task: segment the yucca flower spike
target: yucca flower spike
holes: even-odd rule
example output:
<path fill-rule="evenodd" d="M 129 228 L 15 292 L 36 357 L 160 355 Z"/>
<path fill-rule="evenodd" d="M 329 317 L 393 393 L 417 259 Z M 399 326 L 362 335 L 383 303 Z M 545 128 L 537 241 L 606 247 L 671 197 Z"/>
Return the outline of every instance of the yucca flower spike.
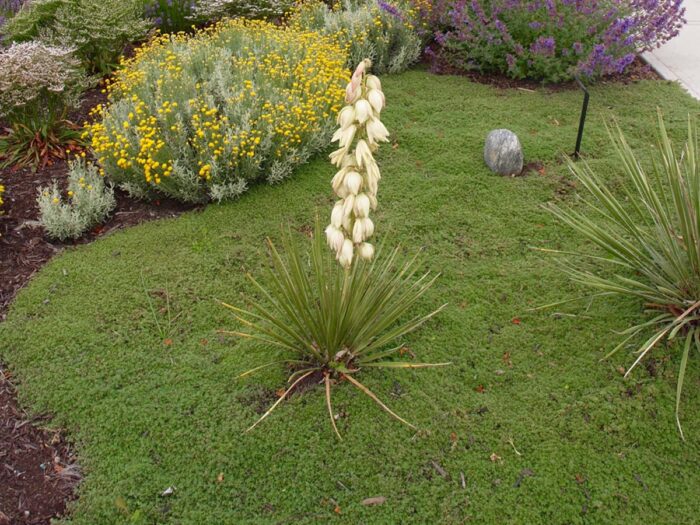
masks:
<path fill-rule="evenodd" d="M 338 142 L 339 148 L 330 155 L 331 162 L 340 169 L 332 179 L 331 186 L 339 199 L 334 206 L 331 215 L 331 223 L 326 230 L 328 245 L 336 254 L 336 258 L 343 267 L 350 268 L 356 251 L 360 259 L 371 260 L 374 255 L 374 247 L 368 241 L 374 233 L 374 224 L 369 217 L 370 210 L 376 209 L 378 185 L 381 176 L 374 155 L 380 142 L 388 142 L 389 132 L 380 119 L 380 114 L 385 105 L 385 98 L 381 88 L 381 81 L 376 76 L 367 74 L 372 62 L 366 58 L 359 64 L 346 88 L 346 106 L 338 112 L 337 122 L 340 127 L 332 137 L 332 142 Z"/>

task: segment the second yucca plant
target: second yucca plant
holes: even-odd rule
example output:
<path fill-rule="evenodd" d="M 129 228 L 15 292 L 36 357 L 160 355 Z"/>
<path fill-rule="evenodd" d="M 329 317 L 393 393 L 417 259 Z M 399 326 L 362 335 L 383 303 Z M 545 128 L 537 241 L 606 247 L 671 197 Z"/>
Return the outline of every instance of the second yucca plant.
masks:
<path fill-rule="evenodd" d="M 621 195 L 614 194 L 606 183 L 586 165 L 570 164 L 571 171 L 589 194 L 588 206 L 594 215 L 553 207 L 554 214 L 598 246 L 607 254 L 606 259 L 582 254 L 586 259 L 611 264 L 614 272 L 604 274 L 593 268 L 588 269 L 573 261 L 565 263 L 565 269 L 575 281 L 598 290 L 598 295 L 624 295 L 640 299 L 651 318 L 622 332 L 627 336 L 608 356 L 612 355 L 637 336 L 644 334 L 646 339 L 636 353 L 636 358 L 626 372 L 626 376 L 662 341 L 680 340 L 682 350 L 676 390 L 676 422 L 682 437 L 679 411 L 685 373 L 692 349 L 700 350 L 700 154 L 695 120 L 689 120 L 687 139 L 680 152 L 676 151 L 668 135 L 662 117 L 659 113 L 659 146 L 654 156 L 652 170 L 645 169 L 619 129 L 612 137 L 628 181 Z"/>
<path fill-rule="evenodd" d="M 264 284 L 250 276 L 251 281 L 262 296 L 261 302 L 250 300 L 248 310 L 228 305 L 248 331 L 221 332 L 253 339 L 281 349 L 281 359 L 245 372 L 242 377 L 270 366 L 288 364 L 294 369 L 288 380 L 289 386 L 275 403 L 249 430 L 262 421 L 303 382 L 315 379 L 325 385 L 326 403 L 334 431 L 340 437 L 331 403 L 331 386 L 340 381 L 346 381 L 367 395 L 392 416 L 411 427 L 415 427 L 393 412 L 369 389 L 356 379 L 356 374 L 367 367 L 414 368 L 445 365 L 449 363 L 428 364 L 392 360 L 404 348 L 399 339 L 421 326 L 444 307 L 427 314 L 411 315 L 411 311 L 430 288 L 436 277 L 420 271 L 416 257 L 401 262 L 398 248 L 376 251 L 368 241 L 374 232 L 374 225 L 367 214 L 377 206 L 377 192 L 380 175 L 373 153 L 378 149 L 378 143 L 387 140 L 388 132 L 379 119 L 385 101 L 379 79 L 365 73 L 372 63 L 365 59 L 356 70 L 346 90 L 346 107 L 340 111 L 338 121 L 340 128 L 333 138 L 341 147 L 331 155 L 331 161 L 340 168 L 331 185 L 340 199 L 333 208 L 331 224 L 324 233 L 332 252 L 324 248 L 324 234 L 318 219 L 310 256 L 299 249 L 290 234 L 286 235 L 282 253 L 269 241 L 273 266 Z"/>

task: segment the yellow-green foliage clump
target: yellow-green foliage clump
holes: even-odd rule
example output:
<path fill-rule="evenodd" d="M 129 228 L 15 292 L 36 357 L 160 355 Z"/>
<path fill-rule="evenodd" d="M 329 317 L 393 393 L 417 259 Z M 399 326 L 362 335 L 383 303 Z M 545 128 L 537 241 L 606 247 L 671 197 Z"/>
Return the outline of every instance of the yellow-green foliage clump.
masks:
<path fill-rule="evenodd" d="M 101 118 L 86 131 L 98 160 L 110 178 L 133 195 L 145 197 L 158 193 L 188 202 L 226 199 L 241 194 L 252 181 L 265 177 L 271 183 L 288 176 L 293 166 L 305 161 L 312 153 L 326 145 L 334 115 L 340 107 L 349 75 L 345 68 L 346 56 L 332 40 L 312 32 L 279 27 L 263 21 L 225 20 L 192 36 L 181 34 L 158 37 L 126 61 L 109 84 L 109 103 L 94 110 Z"/>
<path fill-rule="evenodd" d="M 332 8 L 320 0 L 309 0 L 299 5 L 289 20 L 290 26 L 317 31 L 334 39 L 348 55 L 348 68 L 354 69 L 356 65 L 366 58 L 371 59 L 375 73 L 398 73 L 405 70 L 419 59 L 423 44 L 416 27 L 419 9 L 412 4 L 404 1 L 392 2 L 383 2 L 381 8 L 378 3 L 353 0 L 335 1 Z"/>

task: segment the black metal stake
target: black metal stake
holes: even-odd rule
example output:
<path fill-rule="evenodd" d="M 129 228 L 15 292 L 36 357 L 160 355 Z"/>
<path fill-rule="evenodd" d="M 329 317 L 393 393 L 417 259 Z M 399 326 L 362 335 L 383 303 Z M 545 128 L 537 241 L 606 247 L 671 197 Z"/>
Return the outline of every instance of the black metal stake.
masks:
<path fill-rule="evenodd" d="M 587 89 L 578 77 L 575 77 L 576 82 L 584 93 L 584 98 L 581 113 L 575 150 L 573 155 L 575 159 L 580 159 L 580 151 L 583 135 L 585 123 L 589 101 L 590 96 Z"/>

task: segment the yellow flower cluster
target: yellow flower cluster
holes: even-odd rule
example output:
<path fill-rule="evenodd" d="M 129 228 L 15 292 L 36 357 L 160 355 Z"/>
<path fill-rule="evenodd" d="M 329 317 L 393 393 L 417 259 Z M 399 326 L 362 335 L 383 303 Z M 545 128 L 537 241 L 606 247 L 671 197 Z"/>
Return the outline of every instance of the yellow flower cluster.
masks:
<path fill-rule="evenodd" d="M 347 57 L 333 40 L 313 32 L 277 26 L 266 22 L 238 19 L 223 21 L 189 36 L 182 33 L 158 36 L 137 51 L 132 58 L 123 60 L 122 67 L 107 85 L 108 103 L 94 108 L 95 123 L 87 125 L 86 135 L 98 160 L 111 179 L 132 188 L 136 185 L 145 193 L 155 189 L 179 200 L 200 201 L 215 197 L 213 187 L 222 188 L 258 178 L 267 171 L 294 164 L 322 145 L 320 138 L 332 128 L 332 116 L 340 107 L 349 73 L 343 68 Z"/>
<path fill-rule="evenodd" d="M 0 184 L 0 205 L 1 207 L 3 203 L 4 205 L 3 195 L 5 191 L 5 186 Z"/>

